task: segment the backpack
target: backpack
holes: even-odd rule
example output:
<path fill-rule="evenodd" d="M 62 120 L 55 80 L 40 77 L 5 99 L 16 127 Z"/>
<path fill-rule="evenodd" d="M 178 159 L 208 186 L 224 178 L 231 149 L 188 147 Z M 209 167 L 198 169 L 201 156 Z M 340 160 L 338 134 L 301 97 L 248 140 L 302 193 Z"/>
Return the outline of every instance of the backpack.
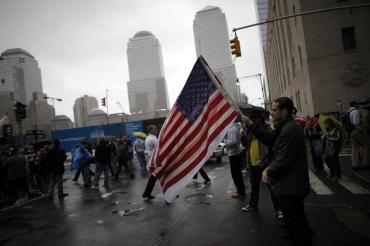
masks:
<path fill-rule="evenodd" d="M 343 125 L 346 131 L 351 131 L 355 129 L 355 127 L 352 123 L 350 117 L 350 113 L 354 110 L 358 110 L 356 109 L 352 109 L 350 110 L 344 115 L 343 120 Z"/>

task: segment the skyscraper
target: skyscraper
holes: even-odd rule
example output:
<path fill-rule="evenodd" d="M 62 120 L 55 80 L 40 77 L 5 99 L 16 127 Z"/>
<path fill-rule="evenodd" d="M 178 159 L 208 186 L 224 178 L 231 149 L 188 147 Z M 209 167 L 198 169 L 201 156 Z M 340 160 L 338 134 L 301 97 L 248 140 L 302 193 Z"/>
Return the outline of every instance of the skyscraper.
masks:
<path fill-rule="evenodd" d="M 153 34 L 147 31 L 139 31 L 134 37 L 129 40 L 127 50 L 129 73 L 130 81 L 127 83 L 130 113 L 148 112 L 152 112 L 169 108 L 169 103 L 167 89 L 164 72 L 162 53 L 160 43 Z"/>
<path fill-rule="evenodd" d="M 75 127 L 83 127 L 87 126 L 88 120 L 88 116 L 92 111 L 94 109 L 98 108 L 98 102 L 96 98 L 87 95 L 83 95 L 85 96 L 76 99 L 74 105 L 74 111 Z"/>
<path fill-rule="evenodd" d="M 196 13 L 193 23 L 193 27 L 197 58 L 202 55 L 215 73 L 223 79 L 224 83 L 223 85 L 233 99 L 238 102 L 240 101 L 240 92 L 237 85 L 237 79 L 235 65 L 233 64 L 229 40 L 229 34 L 226 17 L 219 7 L 207 6 Z"/>
<path fill-rule="evenodd" d="M 41 71 L 36 60 L 30 53 L 25 50 L 18 48 L 13 49 L 9 49 L 5 51 L 1 54 L 0 61 L 0 93 L 6 93 L 13 92 L 15 100 L 27 105 L 33 98 L 32 96 L 34 92 L 42 92 L 42 88 Z"/>

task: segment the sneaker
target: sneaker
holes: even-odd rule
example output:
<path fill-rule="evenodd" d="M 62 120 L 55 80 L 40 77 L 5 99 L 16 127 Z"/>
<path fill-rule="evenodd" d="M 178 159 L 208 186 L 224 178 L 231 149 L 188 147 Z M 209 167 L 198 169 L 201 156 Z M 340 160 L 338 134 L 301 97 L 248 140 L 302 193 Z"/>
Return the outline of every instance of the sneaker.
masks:
<path fill-rule="evenodd" d="M 241 208 L 242 210 L 242 211 L 246 212 L 257 211 L 257 209 L 252 207 L 253 206 L 248 205 L 246 206 Z"/>
<path fill-rule="evenodd" d="M 280 209 L 277 213 L 277 218 L 279 219 L 283 219 L 284 217 L 283 213 Z"/>
<path fill-rule="evenodd" d="M 150 200 L 154 199 L 155 197 L 156 196 L 148 195 L 143 195 L 142 197 L 145 199 Z"/>

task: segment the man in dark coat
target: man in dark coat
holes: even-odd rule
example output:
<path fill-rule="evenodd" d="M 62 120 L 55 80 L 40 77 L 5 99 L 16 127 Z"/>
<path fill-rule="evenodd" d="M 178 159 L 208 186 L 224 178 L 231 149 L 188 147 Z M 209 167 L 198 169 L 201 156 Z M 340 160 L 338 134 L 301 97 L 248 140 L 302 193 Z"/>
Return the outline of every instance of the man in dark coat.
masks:
<path fill-rule="evenodd" d="M 53 142 L 53 148 L 45 155 L 47 165 L 49 166 L 50 174 L 50 180 L 48 192 L 48 196 L 51 197 L 53 196 L 55 186 L 57 183 L 58 189 L 58 193 L 59 199 L 61 199 L 69 194 L 63 193 L 63 181 L 64 167 L 64 163 L 67 157 L 65 151 L 59 148 L 60 142 L 57 138 Z"/>
<path fill-rule="evenodd" d="M 264 143 L 272 146 L 273 152 L 272 160 L 269 165 L 262 173 L 262 179 L 265 183 L 269 183 L 274 194 L 277 198 L 283 212 L 286 225 L 290 233 L 293 245 L 312 245 L 312 233 L 305 214 L 303 200 L 309 192 L 309 180 L 305 142 L 303 130 L 294 120 L 292 116 L 296 111 L 292 101 L 286 97 L 280 97 L 272 102 L 271 117 L 276 131 L 269 132 L 259 127 L 254 128 L 255 136 Z M 245 118 L 245 122 L 249 127 L 253 127 L 253 123 L 249 118 Z"/>
<path fill-rule="evenodd" d="M 107 144 L 106 140 L 102 139 L 101 139 L 99 144 L 96 149 L 95 154 L 95 159 L 96 165 L 94 181 L 94 186 L 97 187 L 99 186 L 99 180 L 102 173 L 104 172 L 104 184 L 105 186 L 109 186 L 109 168 L 111 161 L 111 150 L 110 148 Z"/>

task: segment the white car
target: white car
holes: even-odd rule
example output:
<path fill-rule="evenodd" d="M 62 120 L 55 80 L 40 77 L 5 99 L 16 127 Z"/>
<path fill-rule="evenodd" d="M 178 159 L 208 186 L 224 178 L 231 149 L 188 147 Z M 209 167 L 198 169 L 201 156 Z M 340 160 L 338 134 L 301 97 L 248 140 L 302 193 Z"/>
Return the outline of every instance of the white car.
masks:
<path fill-rule="evenodd" d="M 218 163 L 219 162 L 221 161 L 222 154 L 223 156 L 226 152 L 227 154 L 227 147 L 225 143 L 221 142 L 217 147 L 213 154 L 214 158 L 215 156 Z"/>

